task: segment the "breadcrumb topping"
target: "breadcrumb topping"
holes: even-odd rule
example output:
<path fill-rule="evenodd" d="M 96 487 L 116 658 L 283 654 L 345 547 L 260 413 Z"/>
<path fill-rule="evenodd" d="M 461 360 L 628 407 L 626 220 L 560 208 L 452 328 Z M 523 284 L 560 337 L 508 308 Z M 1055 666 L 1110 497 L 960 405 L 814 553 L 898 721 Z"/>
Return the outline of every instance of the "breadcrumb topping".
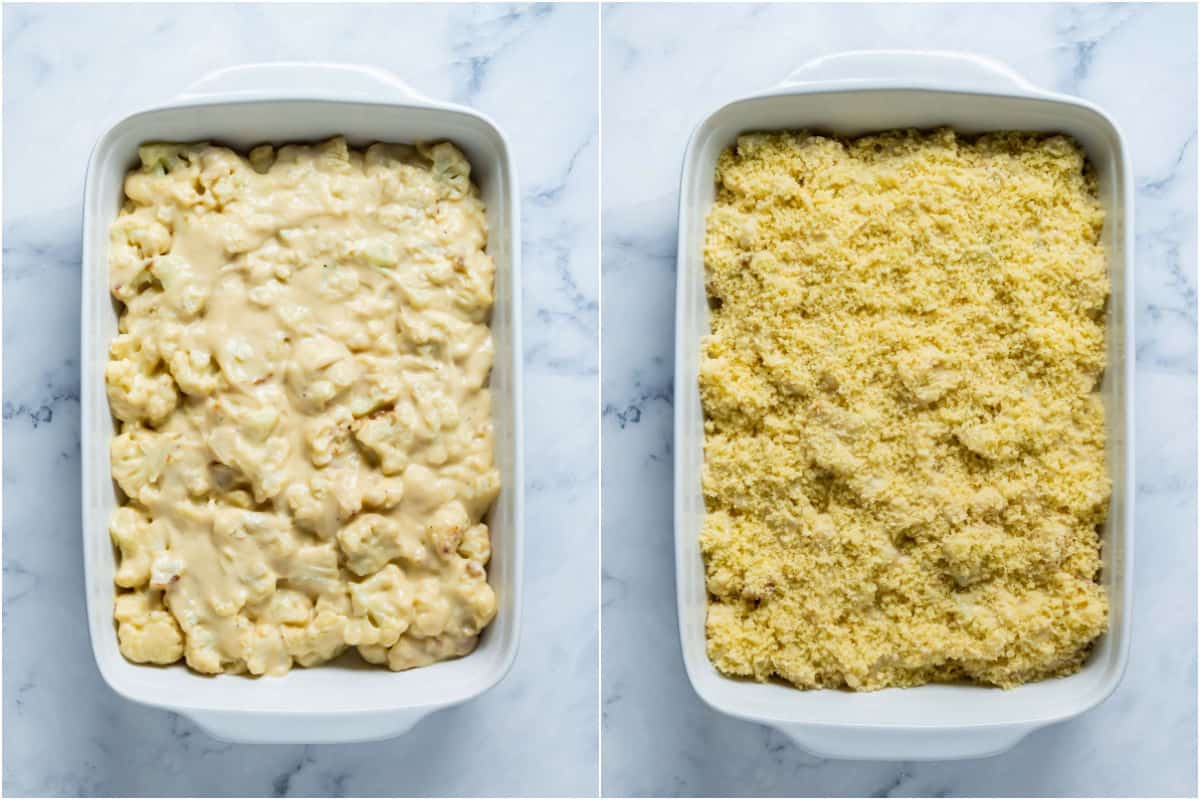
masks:
<path fill-rule="evenodd" d="M 1103 410 L 1097 388 L 1105 366 L 1104 316 L 1109 287 L 1100 235 L 1104 221 L 1092 171 L 1077 143 L 1064 136 L 1006 132 L 965 139 L 946 129 L 931 132 L 893 131 L 851 140 L 800 132 L 748 133 L 719 157 L 716 201 L 709 215 L 705 253 L 712 328 L 704 343 L 699 382 L 706 421 L 704 483 L 707 512 L 701 543 L 710 597 L 707 620 L 708 654 L 720 672 L 765 681 L 777 676 L 801 688 L 873 689 L 963 680 L 1005 687 L 1077 671 L 1107 624 L 1108 602 L 1100 583 L 1100 527 L 1110 499 Z"/>

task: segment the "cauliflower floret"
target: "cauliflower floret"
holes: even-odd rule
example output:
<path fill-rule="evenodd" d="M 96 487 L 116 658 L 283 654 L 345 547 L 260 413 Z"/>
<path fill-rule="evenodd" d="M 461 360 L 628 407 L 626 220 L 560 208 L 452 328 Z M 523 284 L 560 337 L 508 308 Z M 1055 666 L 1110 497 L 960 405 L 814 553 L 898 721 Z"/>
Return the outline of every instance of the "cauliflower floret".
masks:
<path fill-rule="evenodd" d="M 355 438 L 379 460 L 381 470 L 386 476 L 401 473 L 412 460 L 435 466 L 445 463 L 449 455 L 442 437 L 443 432 L 454 430 L 460 423 L 459 408 L 440 380 L 434 375 L 418 374 L 410 379 L 394 408 L 356 421 L 352 426 Z"/>
<path fill-rule="evenodd" d="M 413 617 L 410 629 L 414 635 L 422 637 L 435 636 L 445 631 L 452 617 L 452 604 L 449 594 L 452 589 L 442 578 L 433 575 L 416 578 L 411 581 L 413 598 Z"/>
<path fill-rule="evenodd" d="M 126 194 L 131 200 L 156 212 L 159 219 L 168 220 L 170 215 L 162 213 L 175 209 L 186 209 L 198 206 L 211 209 L 214 205 L 212 198 L 199 192 L 196 178 L 198 174 L 197 163 L 204 144 L 186 145 L 168 143 L 144 145 L 143 166 L 139 171 L 128 173 L 124 186 Z"/>
<path fill-rule="evenodd" d="M 293 357 L 287 365 L 287 382 L 299 406 L 309 413 L 320 411 L 335 397 L 353 384 L 360 374 L 361 368 L 344 345 L 326 336 L 318 334 L 304 338 L 295 347 Z"/>
<path fill-rule="evenodd" d="M 221 387 L 221 374 L 211 353 L 207 349 L 187 347 L 175 350 L 167 359 L 167 366 L 175 381 L 183 392 L 194 397 L 206 397 L 211 395 Z"/>
<path fill-rule="evenodd" d="M 214 205 L 227 205 L 242 199 L 246 189 L 257 175 L 247 162 L 230 150 L 222 148 L 210 148 L 203 151 L 200 161 L 199 180 L 206 189 L 206 195 Z M 241 253 L 251 249 L 248 242 L 256 238 L 250 235 L 252 230 L 251 226 L 223 226 L 220 230 L 224 247 L 231 253 Z"/>
<path fill-rule="evenodd" d="M 117 594 L 114 615 L 118 624 L 118 636 L 120 652 L 129 660 L 138 663 L 169 664 L 178 660 L 183 654 L 184 647 L 182 633 L 173 616 L 163 607 L 159 593 L 137 591 Z"/>
<path fill-rule="evenodd" d="M 440 142 L 432 145 L 423 143 L 417 145 L 417 151 L 432 162 L 432 173 L 435 179 L 442 184 L 444 196 L 452 198 L 461 198 L 470 192 L 470 164 L 461 151 L 450 142 Z"/>
<path fill-rule="evenodd" d="M 182 559 L 172 555 L 169 550 L 158 554 L 151 565 L 150 571 L 149 586 L 154 589 L 165 590 L 181 578 L 185 570 L 185 565 Z"/>
<path fill-rule="evenodd" d="M 301 665 L 308 666 L 332 659 L 346 648 L 344 633 L 350 606 L 349 597 L 343 592 L 339 594 L 323 595 L 317 600 L 311 620 L 303 626 L 285 625 L 280 628 L 287 652 Z"/>
<path fill-rule="evenodd" d="M 341 585 L 338 567 L 338 554 L 336 545 L 332 542 L 322 544 L 301 546 L 289 563 L 289 571 L 284 577 L 292 587 L 306 592 L 311 596 L 320 597 L 327 594 L 336 593 Z"/>
<path fill-rule="evenodd" d="M 456 279 L 452 287 L 452 297 L 455 308 L 476 323 L 484 323 L 494 301 L 494 282 L 495 266 L 491 257 L 482 252 L 470 252 L 463 256 L 455 256 L 453 263 Z"/>
<path fill-rule="evenodd" d="M 284 639 L 279 627 L 275 625 L 259 623 L 248 625 L 239 640 L 240 657 L 245 664 L 247 671 L 254 675 L 272 674 L 279 675 L 286 673 L 290 669 L 293 659 L 289 653 Z"/>
<path fill-rule="evenodd" d="M 152 425 L 160 423 L 168 417 L 176 407 L 178 396 L 173 379 L 169 373 L 156 371 L 160 360 L 157 352 L 151 345 L 137 337 L 122 333 L 111 344 L 105 372 L 108 399 L 114 415 L 122 421 L 131 422 L 145 421 Z"/>
<path fill-rule="evenodd" d="M 277 496 L 282 492 L 287 478 L 286 467 L 291 445 L 286 435 L 270 436 L 256 442 L 256 438 L 266 426 L 266 421 L 260 427 L 244 426 L 237 428 L 230 424 L 216 426 L 205 440 L 214 457 L 221 463 L 244 476 L 250 483 L 255 501 L 261 503 Z"/>
<path fill-rule="evenodd" d="M 216 633 L 207 626 L 198 624 L 185 628 L 187 634 L 184 646 L 184 655 L 188 666 L 192 669 L 205 674 L 218 674 L 222 672 L 227 664 L 232 664 L 235 660 L 223 656 L 220 650 Z"/>
<path fill-rule="evenodd" d="M 393 234 L 385 234 L 380 236 L 363 239 L 355 242 L 350 255 L 367 266 L 388 269 L 395 267 L 399 261 L 398 248 Z"/>
<path fill-rule="evenodd" d="M 261 174 L 266 174 L 274 163 L 275 159 L 275 150 L 273 146 L 269 144 L 265 144 L 252 148 L 248 155 L 248 160 L 255 171 Z"/>
<path fill-rule="evenodd" d="M 127 496 L 148 507 L 157 496 L 160 481 L 171 460 L 172 453 L 178 442 L 178 435 L 170 432 L 159 432 L 136 425 L 126 425 L 120 434 L 112 439 L 110 446 L 110 460 L 113 477 Z"/>
<path fill-rule="evenodd" d="M 403 572 L 395 564 L 389 564 L 366 580 L 350 584 L 352 614 L 346 623 L 345 640 L 350 646 L 365 645 L 391 646 L 408 628 L 412 617 L 413 599 L 410 582 L 406 580 Z"/>
<path fill-rule="evenodd" d="M 343 136 L 335 136 L 315 146 L 316 156 L 314 163 L 317 169 L 323 172 L 344 173 L 351 169 L 350 153 L 347 142 Z"/>
<path fill-rule="evenodd" d="M 459 562 L 460 572 L 452 590 L 455 600 L 452 604 L 453 612 L 443 631 L 465 635 L 473 635 L 482 630 L 494 617 L 497 609 L 495 592 L 486 580 L 486 572 L 478 562 L 466 560 Z"/>
<path fill-rule="evenodd" d="M 486 383 L 494 358 L 494 344 L 490 329 L 486 324 L 469 322 L 447 312 L 432 309 L 422 310 L 404 307 L 397 316 L 397 328 L 404 349 L 423 357 L 454 363 L 463 369 L 463 376 L 468 388 L 480 388 Z"/>
<path fill-rule="evenodd" d="M 242 336 L 233 335 L 222 338 L 218 343 L 215 358 L 227 380 L 234 385 L 246 389 L 259 385 L 272 374 L 271 363 L 257 344 Z"/>
<path fill-rule="evenodd" d="M 468 510 L 474 516 L 482 516 L 498 496 L 501 486 L 499 471 L 491 466 L 490 454 L 480 454 L 476 453 L 461 458 L 438 471 L 441 480 L 453 487 L 450 491 Z"/>
<path fill-rule="evenodd" d="M 426 527 L 426 535 L 435 554 L 443 560 L 448 560 L 456 554 L 471 523 L 470 517 L 461 503 L 453 502 L 438 509 L 432 516 Z"/>
<path fill-rule="evenodd" d="M 155 218 L 153 207 L 130 207 L 123 210 L 110 229 L 109 238 L 108 266 L 110 281 L 110 290 L 114 297 L 127 303 L 143 289 L 150 285 L 153 279 L 149 269 L 152 258 L 168 251 L 171 245 L 171 233 L 163 223 Z"/>
<path fill-rule="evenodd" d="M 357 514 L 362 507 L 362 492 L 356 470 L 330 469 L 315 473 L 307 483 L 297 482 L 289 486 L 285 494 L 289 510 L 298 525 L 324 539 L 330 538 L 336 534 L 344 522 Z"/>
<path fill-rule="evenodd" d="M 347 401 L 347 407 L 355 419 L 370 414 L 383 407 L 395 403 L 403 388 L 403 380 L 395 370 L 395 364 L 390 360 L 359 354 L 358 359 L 364 374 L 355 384 Z"/>
<path fill-rule="evenodd" d="M 356 269 L 335 266 L 323 265 L 321 277 L 318 290 L 322 298 L 334 303 L 350 300 L 360 289 L 360 282 Z"/>
<path fill-rule="evenodd" d="M 350 424 L 353 418 L 348 410 L 342 406 L 337 406 L 332 412 L 318 417 L 305 424 L 304 435 L 310 460 L 316 467 L 325 467 L 352 447 L 350 431 Z"/>
<path fill-rule="evenodd" d="M 409 454 L 413 447 L 415 440 L 412 431 L 403 424 L 399 415 L 394 411 L 378 413 L 354 423 L 352 427 L 354 438 L 379 461 L 379 468 L 386 475 L 395 475 L 404 471 L 409 462 Z"/>
<path fill-rule="evenodd" d="M 357 575 L 366 576 L 376 572 L 404 552 L 400 542 L 401 524 L 395 520 L 375 514 L 362 514 L 338 532 L 337 537 L 342 551 L 346 556 L 346 568 Z"/>
<path fill-rule="evenodd" d="M 221 616 L 232 616 L 248 604 L 253 605 L 266 600 L 275 590 L 278 577 L 272 565 L 284 562 L 297 554 L 297 548 L 286 517 L 277 514 L 222 507 L 213 515 L 212 536 L 222 571 L 234 580 L 227 584 L 228 592 L 210 595 L 209 603 Z"/>
<path fill-rule="evenodd" d="M 362 497 L 362 506 L 367 509 L 379 511 L 389 510 L 397 506 L 403 498 L 404 492 L 404 481 L 400 478 L 371 475 L 364 483 Z"/>
<path fill-rule="evenodd" d="M 163 287 L 164 295 L 170 307 L 181 313 L 184 318 L 194 317 L 202 311 L 209 297 L 210 289 L 187 261 L 178 255 L 166 254 L 155 257 L 149 270 Z"/>
<path fill-rule="evenodd" d="M 406 510 L 414 514 L 423 515 L 432 514 L 435 510 L 456 498 L 457 487 L 454 481 L 443 478 L 428 468 L 418 464 L 411 464 L 403 473 L 406 497 Z"/>
<path fill-rule="evenodd" d="M 109 525 L 110 536 L 120 552 L 120 564 L 115 577 L 115 584 L 125 588 L 137 588 L 145 586 L 151 577 L 151 568 L 156 559 L 166 548 L 166 536 L 161 522 L 153 522 L 146 516 L 130 506 L 121 506 L 114 510 Z"/>
<path fill-rule="evenodd" d="M 473 560 L 481 564 L 487 564 L 490 559 L 491 551 L 489 530 L 486 524 L 480 523 L 469 528 L 464 534 L 457 551 L 459 555 L 467 559 Z"/>
<path fill-rule="evenodd" d="M 395 671 L 400 671 L 429 665 L 438 661 L 464 656 L 474 650 L 478 636 L 441 636 L 422 638 L 405 634 L 387 651 L 386 662 L 389 668 Z M 375 663 L 383 663 L 378 650 L 373 650 L 370 657 L 364 652 L 364 658 Z"/>
<path fill-rule="evenodd" d="M 207 146 L 206 142 L 189 143 L 153 142 L 139 146 L 138 155 L 141 162 L 141 174 L 165 175 L 182 166 L 188 166 L 196 163 L 199 156 Z"/>
<path fill-rule="evenodd" d="M 309 596 L 299 591 L 284 588 L 280 588 L 263 602 L 254 607 L 254 616 L 260 622 L 281 625 L 306 625 L 312 618 L 314 605 Z"/>
<path fill-rule="evenodd" d="M 231 425 L 250 442 L 262 444 L 274 432 L 282 415 L 287 408 L 287 399 L 282 390 L 275 386 L 263 386 L 248 394 L 225 393 L 209 401 L 206 408 L 214 425 Z"/>

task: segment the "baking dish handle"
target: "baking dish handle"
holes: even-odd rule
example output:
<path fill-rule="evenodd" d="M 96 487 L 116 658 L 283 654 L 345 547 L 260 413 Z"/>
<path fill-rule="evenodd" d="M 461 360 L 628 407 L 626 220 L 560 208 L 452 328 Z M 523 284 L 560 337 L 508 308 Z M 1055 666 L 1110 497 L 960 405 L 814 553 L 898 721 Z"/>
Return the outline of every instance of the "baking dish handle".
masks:
<path fill-rule="evenodd" d="M 211 72 L 190 85 L 175 99 L 179 104 L 260 96 L 264 98 L 345 99 L 400 101 L 410 105 L 434 105 L 431 100 L 388 71 L 364 65 L 309 62 L 267 62 L 229 67 Z"/>
<path fill-rule="evenodd" d="M 935 729 L 907 728 L 902 729 L 833 727 L 793 725 L 777 725 L 779 730 L 794 740 L 801 748 L 823 758 L 861 760 L 910 761 L 951 760 L 988 757 L 1007 751 L 1033 730 L 1035 726 L 1012 726 L 977 728 Z"/>
<path fill-rule="evenodd" d="M 297 744 L 340 743 L 371 741 L 396 737 L 408 732 L 422 719 L 435 709 L 424 708 L 383 714 L 293 714 L 186 710 L 182 713 L 208 734 L 219 740 L 238 743 Z"/>
<path fill-rule="evenodd" d="M 1043 94 L 1040 90 L 1008 66 L 1000 62 L 970 53 L 946 51 L 884 50 L 864 50 L 838 53 L 814 59 L 794 70 L 779 87 L 867 83 L 874 87 L 907 86 L 970 91 L 995 91 Z"/>

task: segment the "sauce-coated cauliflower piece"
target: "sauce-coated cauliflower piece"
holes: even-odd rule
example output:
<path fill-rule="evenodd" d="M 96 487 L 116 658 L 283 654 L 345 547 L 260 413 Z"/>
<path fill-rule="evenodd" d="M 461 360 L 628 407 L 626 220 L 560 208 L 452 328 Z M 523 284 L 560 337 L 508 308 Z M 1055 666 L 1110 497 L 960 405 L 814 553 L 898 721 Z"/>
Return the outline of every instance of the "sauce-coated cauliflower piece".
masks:
<path fill-rule="evenodd" d="M 387 651 L 377 647 L 359 648 L 364 659 L 372 663 L 386 663 L 391 670 L 400 671 L 429 665 L 442 660 L 464 656 L 473 650 L 477 641 L 477 636 L 462 637 L 442 636 L 423 638 L 404 635 Z"/>
<path fill-rule="evenodd" d="M 332 541 L 328 543 L 301 546 L 289 562 L 289 570 L 284 576 L 292 586 L 317 597 L 337 592 L 342 583 L 339 573 L 337 547 Z"/>
<path fill-rule="evenodd" d="M 126 588 L 137 588 L 145 586 L 150 581 L 152 564 L 166 548 L 166 536 L 162 521 L 152 521 L 140 511 L 130 506 L 121 506 L 114 510 L 109 525 L 110 536 L 120 552 L 119 564 L 115 577 L 116 585 Z"/>
<path fill-rule="evenodd" d="M 345 454 L 353 447 L 350 429 L 353 418 L 349 410 L 341 405 L 329 412 L 313 418 L 304 425 L 304 436 L 310 461 L 314 466 L 321 467 L 327 466 L 335 459 Z"/>
<path fill-rule="evenodd" d="M 324 335 L 318 334 L 303 339 L 294 347 L 293 360 L 287 364 L 287 382 L 297 403 L 308 412 L 320 411 L 335 397 L 353 384 L 360 374 L 361 369 L 347 348 L 340 343 Z"/>
<path fill-rule="evenodd" d="M 354 422 L 352 428 L 355 438 L 377 458 L 385 475 L 393 475 L 402 472 L 412 460 L 431 465 L 445 464 L 448 454 L 441 434 L 454 430 L 460 424 L 460 411 L 443 381 L 433 374 L 418 373 L 412 376 L 391 410 L 379 412 Z"/>
<path fill-rule="evenodd" d="M 110 444 L 110 460 L 113 478 L 127 496 L 149 507 L 157 496 L 160 481 L 170 465 L 172 453 L 178 444 L 178 433 L 160 432 L 137 425 L 126 425 L 118 436 L 113 438 Z"/>
<path fill-rule="evenodd" d="M 269 343 L 259 339 L 251 339 L 245 336 L 229 335 L 218 340 L 214 348 L 214 356 L 226 380 L 233 385 L 247 391 L 269 379 L 273 376 L 274 360 L 268 351 Z"/>
<path fill-rule="evenodd" d="M 118 419 L 128 422 L 144 421 L 152 425 L 160 423 L 175 410 L 178 398 L 175 384 L 170 374 L 157 369 L 160 362 L 157 350 L 150 344 L 134 336 L 122 333 L 110 344 L 109 359 L 105 371 L 107 394 L 112 412 Z"/>
<path fill-rule="evenodd" d="M 312 617 L 306 625 L 284 625 L 279 628 L 287 651 L 300 665 L 309 666 L 334 658 L 346 648 L 345 629 L 350 608 L 349 598 L 344 591 L 339 594 L 322 595 L 316 602 Z"/>
<path fill-rule="evenodd" d="M 312 618 L 315 604 L 307 594 L 292 589 L 280 588 L 263 602 L 253 607 L 254 617 L 260 622 L 281 625 L 306 625 Z"/>
<path fill-rule="evenodd" d="M 457 502 L 452 502 L 434 512 L 426 526 L 425 533 L 433 551 L 440 559 L 449 559 L 456 555 L 467 531 L 471 526 L 471 520 L 464 506 Z"/>
<path fill-rule="evenodd" d="M 454 634 L 471 635 L 478 633 L 494 618 L 497 608 L 496 596 L 492 587 L 487 583 L 485 570 L 479 562 L 471 560 L 460 560 L 455 566 L 460 570 L 459 579 L 449 591 L 452 597 L 450 617 L 442 628 L 443 632 Z"/>
<path fill-rule="evenodd" d="M 175 254 L 165 254 L 154 258 L 150 268 L 151 274 L 158 279 L 163 289 L 164 297 L 171 308 L 179 313 L 181 319 L 192 318 L 202 312 L 210 294 L 210 288 L 205 281 L 187 261 Z"/>
<path fill-rule="evenodd" d="M 241 635 L 239 642 L 242 658 L 248 672 L 254 675 L 262 675 L 266 674 L 279 675 L 286 673 L 290 669 L 293 659 L 289 653 L 283 636 L 278 626 L 269 624 L 258 623 L 248 625 Z"/>
<path fill-rule="evenodd" d="M 342 551 L 346 556 L 346 567 L 356 575 L 367 576 L 377 572 L 393 559 L 401 555 L 401 522 L 376 514 L 361 514 L 338 532 L 337 539 Z"/>
<path fill-rule="evenodd" d="M 358 513 L 363 504 L 363 489 L 354 470 L 330 468 L 316 473 L 306 482 L 297 482 L 290 485 L 285 492 L 285 498 L 289 509 L 298 526 L 314 533 L 322 539 L 327 539 L 335 535 L 344 523 Z"/>
<path fill-rule="evenodd" d="M 283 490 L 287 479 L 286 464 L 291 451 L 287 436 L 271 436 L 258 443 L 231 425 L 219 425 L 206 438 L 206 442 L 215 459 L 246 478 L 251 486 L 255 501 L 261 503 L 278 496 Z"/>
<path fill-rule="evenodd" d="M 116 595 L 114 615 L 118 624 L 118 636 L 120 651 L 126 658 L 137 663 L 168 664 L 175 662 L 184 654 L 183 637 L 175 618 L 163 607 L 159 593 L 154 592 L 134 591 Z"/>
<path fill-rule="evenodd" d="M 119 216 L 110 229 L 109 236 L 108 265 L 111 294 L 122 302 L 127 302 L 152 283 L 153 278 L 149 269 L 153 257 L 168 252 L 171 241 L 170 231 L 163 222 L 155 218 L 154 209 L 149 207 L 127 207 L 126 212 Z"/>
<path fill-rule="evenodd" d="M 460 556 L 477 562 L 481 564 L 487 564 L 490 559 L 491 553 L 490 537 L 489 530 L 486 524 L 481 523 L 466 529 L 457 551 Z"/>
<path fill-rule="evenodd" d="M 195 397 L 209 397 L 221 387 L 221 375 L 215 360 L 210 352 L 202 347 L 176 349 L 167 360 L 167 367 L 179 388 L 186 394 Z"/>
<path fill-rule="evenodd" d="M 378 511 L 387 511 L 397 506 L 404 497 L 404 483 L 402 478 L 396 477 L 372 476 L 363 487 L 362 502 L 363 508 Z"/>
<path fill-rule="evenodd" d="M 346 643 L 352 646 L 367 645 L 391 646 L 408 628 L 412 619 L 414 599 L 410 581 L 406 580 L 404 573 L 394 564 L 389 564 L 364 581 L 350 584 L 352 612 L 346 624 Z"/>
<path fill-rule="evenodd" d="M 273 565 L 284 563 L 296 555 L 298 547 L 290 533 L 288 520 L 283 515 L 232 508 L 221 508 L 213 516 L 212 539 L 221 568 L 231 580 L 226 583 L 224 591 L 210 593 L 209 602 L 223 616 L 229 616 L 241 610 L 245 605 L 263 602 L 275 592 L 278 576 Z"/>
<path fill-rule="evenodd" d="M 355 356 L 363 369 L 363 374 L 351 390 L 346 407 L 355 418 L 366 416 L 386 406 L 394 404 L 403 390 L 404 380 L 394 369 L 388 360 L 366 355 Z"/>

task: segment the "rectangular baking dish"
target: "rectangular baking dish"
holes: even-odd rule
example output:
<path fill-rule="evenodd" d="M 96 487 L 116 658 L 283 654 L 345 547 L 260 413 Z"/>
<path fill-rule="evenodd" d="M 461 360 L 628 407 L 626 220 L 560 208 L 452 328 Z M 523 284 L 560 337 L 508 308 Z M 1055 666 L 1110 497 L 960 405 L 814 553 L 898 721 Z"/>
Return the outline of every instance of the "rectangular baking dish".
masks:
<path fill-rule="evenodd" d="M 518 180 L 507 141 L 495 124 L 477 111 L 424 98 L 388 72 L 358 66 L 303 63 L 274 63 L 235 67 L 212 73 L 162 105 L 128 116 L 107 130 L 94 148 L 86 176 L 83 227 L 81 362 L 83 538 L 88 622 L 95 658 L 104 680 L 118 693 L 134 701 L 182 713 L 220 739 L 259 742 L 345 742 L 383 738 L 403 733 L 432 711 L 473 698 L 499 682 L 513 663 L 518 643 L 522 558 L 522 497 L 520 250 Z M 402 673 L 338 664 L 295 670 L 283 677 L 255 679 L 234 675 L 203 677 L 180 665 L 160 668 L 130 664 L 119 653 L 112 616 L 115 559 L 107 528 L 117 498 L 109 467 L 109 441 L 115 430 L 106 399 L 104 372 L 108 345 L 116 333 L 118 316 L 108 290 L 106 257 L 108 230 L 122 203 L 124 174 L 138 163 L 137 146 L 147 141 L 216 141 L 244 152 L 254 144 L 320 140 L 343 133 L 352 145 L 450 138 L 466 153 L 487 206 L 488 248 L 496 263 L 496 299 L 492 320 L 496 357 L 491 379 L 496 456 L 504 487 L 488 518 L 494 550 L 488 576 L 498 596 L 498 611 L 473 654 Z"/>
<path fill-rule="evenodd" d="M 1133 221 L 1131 168 L 1121 133 L 1110 117 L 1087 101 L 1037 89 L 1004 65 L 967 54 L 900 51 L 860 51 L 834 55 L 805 64 L 778 86 L 725 105 L 704 119 L 693 133 L 684 157 L 680 192 L 676 314 L 675 493 L 674 499 L 677 597 L 682 647 L 687 674 L 700 698 L 721 712 L 776 727 L 812 753 L 833 758 L 924 760 L 976 757 L 1003 752 L 1036 728 L 1080 714 L 1104 700 L 1121 680 L 1129 650 L 1133 567 Z M 705 217 L 714 199 L 714 166 L 719 153 L 745 131 L 808 128 L 851 135 L 896 128 L 949 126 L 965 135 L 1005 129 L 1066 133 L 1081 143 L 1096 168 L 1106 219 L 1103 235 L 1112 284 L 1107 333 L 1108 367 L 1101 387 L 1108 423 L 1107 463 L 1114 486 L 1109 517 L 1103 530 L 1102 577 L 1111 598 L 1110 627 L 1079 674 L 1007 690 L 963 685 L 937 685 L 863 693 L 828 690 L 800 691 L 786 685 L 735 680 L 719 675 L 707 657 L 705 646 L 706 579 L 698 542 L 705 510 L 701 485 L 703 422 L 698 386 L 700 340 L 709 330 L 703 255 Z"/>

